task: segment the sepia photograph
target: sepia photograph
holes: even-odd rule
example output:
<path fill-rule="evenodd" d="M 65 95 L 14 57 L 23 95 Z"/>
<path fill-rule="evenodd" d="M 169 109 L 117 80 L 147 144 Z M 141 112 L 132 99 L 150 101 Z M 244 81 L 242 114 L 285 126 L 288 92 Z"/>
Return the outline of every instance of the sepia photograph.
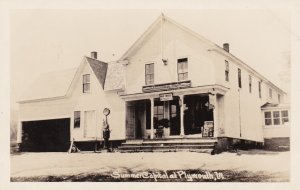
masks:
<path fill-rule="evenodd" d="M 101 182 L 133 184 L 165 182 L 180 182 L 184 184 L 191 182 L 210 184 L 234 182 L 269 183 L 275 184 L 279 182 L 290 183 L 292 179 L 292 158 L 293 150 L 291 134 L 293 124 L 292 119 L 291 98 L 293 39 L 296 35 L 293 28 L 293 13 L 290 8 L 272 8 L 263 6 L 255 8 L 242 7 L 238 8 L 141 8 L 129 9 L 105 8 L 31 8 L 27 9 L 17 8 L 9 10 L 9 57 L 10 103 L 9 180 L 12 185 L 18 182 Z"/>

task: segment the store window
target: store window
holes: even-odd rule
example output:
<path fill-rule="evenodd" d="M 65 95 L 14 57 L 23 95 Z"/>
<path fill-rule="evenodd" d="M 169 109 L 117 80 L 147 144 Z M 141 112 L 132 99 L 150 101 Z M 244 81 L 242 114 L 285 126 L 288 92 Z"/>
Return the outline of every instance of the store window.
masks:
<path fill-rule="evenodd" d="M 155 101 L 154 106 L 154 128 L 157 129 L 159 122 L 161 122 L 162 119 L 164 119 L 164 102 L 160 101 Z"/>

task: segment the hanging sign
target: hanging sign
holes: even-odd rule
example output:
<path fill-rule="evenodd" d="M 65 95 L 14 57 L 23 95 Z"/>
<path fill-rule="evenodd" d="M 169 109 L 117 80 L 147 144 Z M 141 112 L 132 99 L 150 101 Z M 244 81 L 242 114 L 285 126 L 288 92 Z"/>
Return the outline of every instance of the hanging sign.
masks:
<path fill-rule="evenodd" d="M 173 100 L 173 94 L 171 93 L 164 93 L 166 94 L 161 94 L 159 95 L 160 99 L 160 101 L 168 101 Z"/>
<path fill-rule="evenodd" d="M 181 81 L 179 82 L 167 83 L 152 85 L 143 86 L 142 89 L 142 90 L 144 93 L 153 92 L 167 91 L 172 90 L 182 89 L 191 87 L 191 81 Z"/>

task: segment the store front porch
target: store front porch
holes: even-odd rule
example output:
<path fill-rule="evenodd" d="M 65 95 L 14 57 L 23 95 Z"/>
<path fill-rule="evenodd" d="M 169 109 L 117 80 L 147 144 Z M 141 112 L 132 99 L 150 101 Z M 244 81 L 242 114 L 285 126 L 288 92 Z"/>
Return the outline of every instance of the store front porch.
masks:
<path fill-rule="evenodd" d="M 126 101 L 126 140 L 133 140 L 142 139 L 146 140 L 157 139 L 182 139 L 213 138 L 218 137 L 218 132 L 217 128 L 218 120 L 218 113 L 220 112 L 220 108 L 218 108 L 218 101 L 223 101 L 224 89 L 219 88 L 215 87 L 206 87 L 182 89 L 170 91 L 146 93 L 140 94 L 124 95 L 120 96 Z"/>

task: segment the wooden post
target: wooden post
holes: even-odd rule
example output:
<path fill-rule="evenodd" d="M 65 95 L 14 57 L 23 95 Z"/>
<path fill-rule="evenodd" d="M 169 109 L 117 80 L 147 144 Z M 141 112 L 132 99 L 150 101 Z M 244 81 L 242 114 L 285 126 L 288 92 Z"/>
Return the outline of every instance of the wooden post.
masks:
<path fill-rule="evenodd" d="M 150 138 L 153 139 L 154 137 L 154 98 L 150 98 L 151 104 L 151 131 Z"/>
<path fill-rule="evenodd" d="M 180 95 L 179 98 L 180 98 L 179 102 L 180 100 L 180 136 L 184 137 L 182 136 L 186 135 L 184 133 L 184 95 Z"/>
<path fill-rule="evenodd" d="M 213 137 L 218 137 L 218 116 L 219 118 L 218 113 L 218 105 L 217 98 L 217 94 L 215 94 L 214 96 L 213 94 L 213 98 L 212 96 L 214 103 L 213 101 L 214 107 L 213 113 L 214 127 L 214 133 Z"/>

